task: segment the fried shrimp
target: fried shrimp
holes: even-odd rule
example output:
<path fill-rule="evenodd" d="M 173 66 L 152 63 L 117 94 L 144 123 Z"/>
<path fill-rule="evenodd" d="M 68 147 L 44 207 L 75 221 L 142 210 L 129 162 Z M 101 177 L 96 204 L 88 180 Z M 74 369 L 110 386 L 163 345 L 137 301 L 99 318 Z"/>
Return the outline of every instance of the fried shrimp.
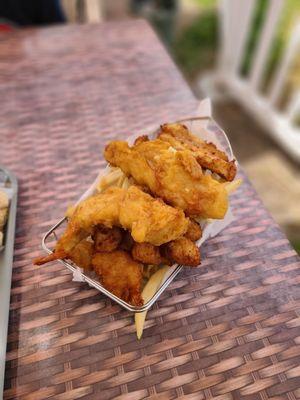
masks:
<path fill-rule="evenodd" d="M 66 258 L 72 251 L 79 242 L 93 233 L 96 226 L 100 224 L 110 228 L 114 226 L 122 227 L 130 231 L 132 236 L 135 241 L 140 243 L 145 242 L 155 245 L 160 245 L 181 236 L 186 232 L 188 225 L 188 220 L 182 211 L 166 205 L 163 201 L 153 198 L 136 187 L 132 186 L 127 189 L 115 188 L 110 188 L 104 192 L 83 200 L 76 208 L 71 217 L 64 233 L 58 241 L 55 247 L 55 252 L 48 256 L 35 260 L 35 264 L 40 265 L 59 258 Z"/>

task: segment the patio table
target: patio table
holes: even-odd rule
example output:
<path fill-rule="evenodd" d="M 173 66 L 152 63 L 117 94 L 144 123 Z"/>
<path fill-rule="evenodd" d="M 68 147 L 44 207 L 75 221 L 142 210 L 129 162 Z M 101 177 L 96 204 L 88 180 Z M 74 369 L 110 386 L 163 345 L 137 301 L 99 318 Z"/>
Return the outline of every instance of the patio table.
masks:
<path fill-rule="evenodd" d="M 0 162 L 16 174 L 19 181 L 18 212 L 12 284 L 4 399 L 145 399 L 300 399 L 300 290 L 299 259 L 286 238 L 264 207 L 255 191 L 243 173 L 244 183 L 232 199 L 235 221 L 220 234 L 202 245 L 202 267 L 186 269 L 181 272 L 148 313 L 143 339 L 137 341 L 132 315 L 86 284 L 73 282 L 70 272 L 57 262 L 39 268 L 32 265 L 33 258 L 41 254 L 41 239 L 43 234 L 62 217 L 67 205 L 72 204 L 91 183 L 105 163 L 102 153 L 108 140 L 125 137 L 146 126 L 194 115 L 198 102 L 152 30 L 143 20 L 93 25 L 70 25 L 18 31 L 0 36 L 0 92 L 2 101 L 0 111 Z"/>

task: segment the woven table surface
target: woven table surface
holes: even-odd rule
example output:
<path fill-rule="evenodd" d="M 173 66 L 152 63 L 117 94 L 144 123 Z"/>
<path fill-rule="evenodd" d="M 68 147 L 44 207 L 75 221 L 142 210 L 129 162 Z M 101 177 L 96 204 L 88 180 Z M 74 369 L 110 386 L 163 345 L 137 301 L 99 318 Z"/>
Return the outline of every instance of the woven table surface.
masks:
<path fill-rule="evenodd" d="M 290 399 L 300 399 L 300 290 L 299 259 L 247 180 L 232 198 L 235 221 L 220 234 L 203 245 L 201 267 L 182 271 L 148 313 L 143 339 L 137 342 L 132 315 L 86 284 L 72 282 L 70 273 L 62 265 L 55 263 L 40 267 L 32 266 L 32 259 L 41 254 L 41 239 L 46 230 L 61 218 L 67 206 L 76 200 L 95 178 L 99 169 L 105 165 L 102 153 L 105 143 L 114 138 L 123 138 L 149 125 L 175 120 L 194 114 L 198 103 L 149 26 L 141 20 L 100 25 L 68 26 L 23 31 L 0 37 L 0 92 L 2 101 L 0 111 L 0 162 L 16 174 L 20 183 L 8 340 L 5 388 L 4 399 L 131 399 Z"/>

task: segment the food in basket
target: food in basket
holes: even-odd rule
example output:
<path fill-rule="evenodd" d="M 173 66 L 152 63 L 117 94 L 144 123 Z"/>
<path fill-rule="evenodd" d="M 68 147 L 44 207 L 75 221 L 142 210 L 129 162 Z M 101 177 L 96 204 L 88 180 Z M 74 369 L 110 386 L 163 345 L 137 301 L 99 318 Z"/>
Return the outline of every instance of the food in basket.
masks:
<path fill-rule="evenodd" d="M 168 143 L 177 150 L 183 150 L 187 149 L 191 151 L 193 155 L 201 167 L 208 169 L 213 172 L 218 174 L 227 181 L 232 181 L 236 174 L 236 165 L 234 160 L 229 161 L 227 155 L 216 147 L 213 143 L 207 143 L 196 136 L 191 134 L 185 126 L 181 124 L 163 124 L 161 128 L 158 138 Z"/>
<path fill-rule="evenodd" d="M 188 216 L 206 218 L 222 219 L 225 215 L 228 207 L 228 197 L 224 186 L 224 182 L 220 182 L 210 175 L 205 174 L 204 170 L 198 162 L 192 151 L 188 149 L 183 149 L 177 150 L 168 143 L 159 139 L 136 142 L 131 148 L 126 141 L 113 141 L 107 145 L 104 154 L 107 161 L 112 165 L 120 168 L 126 176 L 132 177 L 136 183 L 148 189 L 154 195 L 159 197 L 172 206 L 182 209 Z"/>
<path fill-rule="evenodd" d="M 70 218 L 66 230 L 56 245 L 54 253 L 41 259 L 36 261 L 37 265 L 56 259 L 69 257 L 72 253 L 72 251 L 79 242 L 90 235 L 93 235 L 94 228 L 98 225 L 103 225 L 111 229 L 114 226 L 118 226 L 130 231 L 133 240 L 139 243 L 146 242 L 157 246 L 175 239 L 183 235 L 187 230 L 189 221 L 185 216 L 182 210 L 176 209 L 163 203 L 160 199 L 156 199 L 145 193 L 135 186 L 132 186 L 127 189 L 115 187 L 109 188 L 103 193 L 96 194 L 83 201 L 78 205 Z"/>
<path fill-rule="evenodd" d="M 3 245 L 4 237 L 4 227 L 6 223 L 8 215 L 9 200 L 7 194 L 3 191 L 0 190 L 0 249 Z"/>
<path fill-rule="evenodd" d="M 115 141 L 107 144 L 104 155 L 106 159 L 111 165 L 107 174 L 98 182 L 96 193 L 67 210 L 68 225 L 65 231 L 58 241 L 52 254 L 34 261 L 38 265 L 60 258 L 70 259 L 81 268 L 96 275 L 104 287 L 118 297 L 135 306 L 139 306 L 148 301 L 149 293 L 155 293 L 160 285 L 163 277 L 159 271 L 167 271 L 170 265 L 175 263 L 194 267 L 200 264 L 200 252 L 196 243 L 202 237 L 202 230 L 199 222 L 209 218 L 222 219 L 228 208 L 228 194 L 237 188 L 241 181 L 234 180 L 236 172 L 235 162 L 213 144 L 204 142 L 190 133 L 184 125 L 176 124 L 164 124 L 155 139 L 151 140 L 146 135 L 138 137 L 133 145 L 129 146 L 127 142 Z M 138 321 L 140 333 L 142 328 L 142 323 Z"/>

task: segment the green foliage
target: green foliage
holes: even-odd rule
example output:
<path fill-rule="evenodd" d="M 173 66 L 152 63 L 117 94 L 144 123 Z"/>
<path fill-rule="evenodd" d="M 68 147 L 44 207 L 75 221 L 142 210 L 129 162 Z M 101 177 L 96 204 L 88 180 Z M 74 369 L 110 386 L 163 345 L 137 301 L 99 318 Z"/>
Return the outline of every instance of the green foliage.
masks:
<path fill-rule="evenodd" d="M 291 28 L 296 21 L 300 14 L 300 0 L 285 0 L 283 11 L 280 19 L 277 32 L 270 54 L 265 74 L 265 87 L 269 80 L 269 79 L 274 71 L 278 62 L 282 56 L 286 44 L 289 39 L 291 32 Z"/>
<path fill-rule="evenodd" d="M 242 75 L 247 75 L 250 69 L 253 56 L 261 31 L 261 30 L 267 9 L 268 4 L 270 0 L 259 0 L 257 4 L 254 14 L 252 25 L 251 33 L 250 33 L 245 53 L 244 60 L 241 70 Z"/>
<path fill-rule="evenodd" d="M 293 242 L 292 244 L 296 252 L 300 255 L 300 241 L 296 242 Z"/>
<path fill-rule="evenodd" d="M 193 0 L 194 3 L 196 3 L 201 7 L 213 7 L 217 5 L 217 0 Z"/>
<path fill-rule="evenodd" d="M 284 48 L 289 37 L 291 25 L 294 21 L 295 16 L 300 13 L 300 0 L 286 0 L 283 9 L 278 25 L 274 41 L 270 51 L 265 72 L 265 87 L 268 82 L 278 63 L 282 56 Z M 246 75 L 250 69 L 253 58 L 254 52 L 260 36 L 261 30 L 270 1 L 271 0 L 258 0 L 254 14 L 251 31 L 245 53 L 244 61 L 241 72 Z"/>
<path fill-rule="evenodd" d="M 216 7 L 218 1 L 214 0 L 190 0 L 199 5 L 201 13 L 197 19 L 188 28 L 183 31 L 174 43 L 171 49 L 175 59 L 189 79 L 193 79 L 200 72 L 205 69 L 214 67 L 215 57 L 217 52 L 218 30 L 218 19 Z M 300 13 L 300 0 L 285 0 L 284 7 L 280 20 L 276 36 L 272 47 L 270 53 L 265 73 L 266 78 L 265 83 L 267 82 L 279 61 L 282 55 L 283 50 L 288 39 L 291 25 Z M 252 27 L 247 45 L 241 70 L 242 74 L 247 74 L 250 70 L 253 57 L 260 35 L 266 12 L 271 0 L 258 0 L 254 14 Z"/>
<path fill-rule="evenodd" d="M 175 41 L 172 51 L 176 61 L 177 61 L 182 68 L 185 74 L 192 78 L 195 75 L 201 70 L 213 66 L 215 59 L 216 51 L 218 22 L 216 12 L 213 10 L 208 10 L 202 12 L 192 25 L 185 30 Z"/>

